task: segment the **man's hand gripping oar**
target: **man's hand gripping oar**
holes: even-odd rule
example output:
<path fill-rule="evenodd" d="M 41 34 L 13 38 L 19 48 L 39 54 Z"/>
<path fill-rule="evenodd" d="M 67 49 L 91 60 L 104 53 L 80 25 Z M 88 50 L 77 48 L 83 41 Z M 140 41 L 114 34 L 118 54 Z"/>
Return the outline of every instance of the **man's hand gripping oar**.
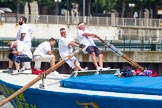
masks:
<path fill-rule="evenodd" d="M 120 51 L 121 50 L 116 49 L 116 47 L 108 42 L 106 42 L 98 36 L 95 37 L 97 38 L 106 46 L 104 47 L 110 48 L 112 52 L 113 52 L 117 55 L 122 57 L 126 60 L 129 62 L 127 63 L 129 63 L 134 67 L 137 69 L 141 69 L 139 70 L 144 71 L 144 68 L 138 64 L 132 59 Z"/>
<path fill-rule="evenodd" d="M 63 60 L 59 61 L 56 65 L 50 68 L 42 74 L 41 74 L 33 80 L 27 84 L 17 91 L 8 97 L 4 99 L 0 102 L 0 107 L 11 100 L 12 99 L 16 97 L 18 95 L 26 90 L 40 80 L 44 77 L 51 73 L 51 72 L 55 70 L 65 63 L 65 61 L 71 58 L 79 53 L 82 49 L 83 48 L 78 48 L 78 49 L 71 54 L 72 55 L 67 56 L 65 60 Z"/>

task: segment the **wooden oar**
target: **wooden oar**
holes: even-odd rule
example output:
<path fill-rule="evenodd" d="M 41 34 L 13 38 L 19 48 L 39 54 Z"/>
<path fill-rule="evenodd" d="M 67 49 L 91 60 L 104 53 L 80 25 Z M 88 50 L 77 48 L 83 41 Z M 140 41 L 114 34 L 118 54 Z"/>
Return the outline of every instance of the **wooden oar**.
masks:
<path fill-rule="evenodd" d="M 116 47 L 108 42 L 106 42 L 102 39 L 99 37 L 97 37 L 105 46 L 106 47 L 110 48 L 113 52 L 119 56 L 123 57 L 124 59 L 128 61 L 128 63 L 129 63 L 134 67 L 140 69 L 142 71 L 144 71 L 144 68 L 137 63 L 132 59 L 120 51 L 121 50 L 116 49 Z"/>
<path fill-rule="evenodd" d="M 45 72 L 42 76 L 42 74 L 37 77 L 33 80 L 17 91 L 8 97 L 4 99 L 0 102 L 0 107 L 11 100 L 12 99 L 18 95 L 23 92 L 30 87 L 40 80 L 45 76 L 46 76 L 50 73 L 55 70 L 59 67 L 65 63 L 65 61 L 71 58 L 79 53 L 79 52 L 83 49 L 79 48 L 77 50 L 72 53 L 72 55 L 66 56 L 68 57 L 64 60 L 59 61 L 56 65 L 50 68 L 46 71 Z"/>

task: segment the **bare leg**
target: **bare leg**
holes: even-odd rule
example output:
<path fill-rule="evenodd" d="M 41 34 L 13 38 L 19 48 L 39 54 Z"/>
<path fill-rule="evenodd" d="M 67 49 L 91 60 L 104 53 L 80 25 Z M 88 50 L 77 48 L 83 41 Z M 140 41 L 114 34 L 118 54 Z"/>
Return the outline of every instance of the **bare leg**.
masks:
<path fill-rule="evenodd" d="M 99 61 L 99 65 L 102 69 L 103 67 L 103 54 L 100 54 L 98 57 Z"/>
<path fill-rule="evenodd" d="M 19 70 L 20 68 L 20 64 L 16 62 L 14 62 L 16 67 L 16 70 Z"/>
<path fill-rule="evenodd" d="M 9 68 L 11 68 L 12 70 L 13 64 L 13 60 L 12 62 L 9 58 Z"/>
<path fill-rule="evenodd" d="M 80 70 L 76 67 L 75 66 L 74 71 L 78 71 Z"/>
<path fill-rule="evenodd" d="M 98 66 L 99 67 L 96 60 L 96 56 L 95 52 L 92 52 L 91 56 L 93 63 L 97 69 Z"/>
<path fill-rule="evenodd" d="M 50 62 L 50 66 L 52 67 L 55 66 L 55 56 L 53 56 Z"/>
<path fill-rule="evenodd" d="M 25 62 L 22 62 L 22 68 L 25 68 Z"/>
<path fill-rule="evenodd" d="M 79 64 L 77 60 L 74 61 L 75 68 L 74 69 L 75 71 L 82 70 L 82 69 Z"/>

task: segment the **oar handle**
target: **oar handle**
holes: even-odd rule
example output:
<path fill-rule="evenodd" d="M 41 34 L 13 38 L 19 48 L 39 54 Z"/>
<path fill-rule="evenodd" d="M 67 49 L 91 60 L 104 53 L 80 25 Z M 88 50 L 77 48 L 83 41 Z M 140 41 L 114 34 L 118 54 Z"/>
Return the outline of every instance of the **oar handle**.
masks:
<path fill-rule="evenodd" d="M 121 52 L 120 50 L 116 49 L 117 48 L 113 45 L 109 43 L 107 43 L 102 39 L 98 36 L 97 38 L 103 43 L 105 44 L 105 47 L 109 47 L 112 51 L 113 52 L 119 56 L 123 57 L 126 61 L 127 59 L 127 62 L 131 64 L 132 66 L 141 70 L 142 71 L 144 71 L 144 68 L 137 63 L 132 59 L 126 55 Z"/>
<path fill-rule="evenodd" d="M 97 37 L 102 43 L 106 43 L 105 40 L 104 40 L 98 36 Z"/>

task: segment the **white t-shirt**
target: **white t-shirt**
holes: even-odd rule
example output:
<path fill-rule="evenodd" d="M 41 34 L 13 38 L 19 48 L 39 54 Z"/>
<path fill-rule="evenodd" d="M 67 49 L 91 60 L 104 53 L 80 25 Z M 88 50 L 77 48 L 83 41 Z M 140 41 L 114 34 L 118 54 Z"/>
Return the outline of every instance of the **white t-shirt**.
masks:
<path fill-rule="evenodd" d="M 87 36 L 87 37 L 82 35 L 85 33 L 89 33 L 91 32 L 84 30 L 86 31 L 79 30 L 78 28 L 77 35 L 77 39 L 78 39 L 80 43 L 86 45 L 85 49 L 84 47 L 83 50 L 84 54 L 86 51 L 84 50 L 86 50 L 88 46 L 96 46 L 94 42 L 92 37 Z"/>
<path fill-rule="evenodd" d="M 44 56 L 42 55 L 47 55 L 48 51 L 51 51 L 51 47 L 50 42 L 44 41 L 46 42 L 42 42 L 42 43 L 38 45 L 33 54 L 34 55 L 39 55 Z"/>
<path fill-rule="evenodd" d="M 32 29 L 29 25 L 25 24 L 24 24 L 22 25 L 21 25 L 17 33 L 16 40 L 20 40 L 21 36 L 22 33 L 26 33 L 26 34 L 23 41 L 25 43 L 29 46 L 30 49 L 31 47 L 31 42 L 33 30 Z"/>
<path fill-rule="evenodd" d="M 27 45 L 27 44 L 24 43 L 24 42 L 17 40 L 17 48 L 16 46 L 17 51 L 23 52 L 21 53 L 24 54 L 28 56 L 28 57 L 32 59 L 32 53 L 30 49 Z"/>
<path fill-rule="evenodd" d="M 65 59 L 68 55 L 72 54 L 73 48 L 72 46 L 69 46 L 70 42 L 74 41 L 74 39 L 70 37 L 67 36 L 66 38 L 62 37 L 59 39 L 59 53 L 62 59 Z"/>

